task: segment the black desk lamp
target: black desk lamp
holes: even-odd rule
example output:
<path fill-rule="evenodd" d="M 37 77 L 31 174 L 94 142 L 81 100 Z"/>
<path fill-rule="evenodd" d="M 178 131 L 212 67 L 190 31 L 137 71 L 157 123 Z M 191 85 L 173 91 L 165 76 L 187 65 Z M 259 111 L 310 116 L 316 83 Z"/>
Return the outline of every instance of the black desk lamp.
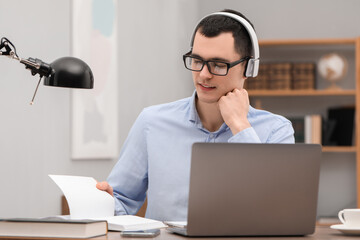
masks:
<path fill-rule="evenodd" d="M 44 85 L 50 86 L 72 88 L 93 89 L 94 80 L 92 72 L 90 68 L 86 63 L 81 60 L 77 58 L 71 57 L 66 57 L 60 58 L 56 60 L 50 64 L 46 63 L 39 59 L 33 58 L 23 59 L 18 56 L 15 47 L 7 38 L 3 37 L 0 43 L 0 55 L 4 55 L 19 61 L 26 66 L 24 67 L 30 70 L 33 75 L 39 74 L 40 78 L 35 91 L 34 95 L 31 102 L 32 105 L 38 88 L 41 81 L 42 77 L 45 77 L 44 81 Z"/>

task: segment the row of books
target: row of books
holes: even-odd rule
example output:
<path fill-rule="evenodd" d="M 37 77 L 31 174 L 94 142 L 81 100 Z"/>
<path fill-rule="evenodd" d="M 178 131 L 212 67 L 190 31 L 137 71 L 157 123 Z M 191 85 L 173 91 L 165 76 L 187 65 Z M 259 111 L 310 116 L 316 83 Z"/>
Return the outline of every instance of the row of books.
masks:
<path fill-rule="evenodd" d="M 312 143 L 321 144 L 325 146 L 352 146 L 356 143 L 354 141 L 355 133 L 354 135 L 355 129 L 354 119 L 355 117 L 355 108 L 352 106 L 345 107 L 341 107 L 329 108 L 327 112 L 327 117 L 326 119 L 319 115 L 307 115 L 304 117 L 295 117 L 289 118 L 293 125 L 295 132 L 295 143 Z"/>
<path fill-rule="evenodd" d="M 260 63 L 259 69 L 258 76 L 254 78 L 248 78 L 245 82 L 244 88 L 250 90 L 290 90 L 311 89 L 315 89 L 315 63 Z"/>

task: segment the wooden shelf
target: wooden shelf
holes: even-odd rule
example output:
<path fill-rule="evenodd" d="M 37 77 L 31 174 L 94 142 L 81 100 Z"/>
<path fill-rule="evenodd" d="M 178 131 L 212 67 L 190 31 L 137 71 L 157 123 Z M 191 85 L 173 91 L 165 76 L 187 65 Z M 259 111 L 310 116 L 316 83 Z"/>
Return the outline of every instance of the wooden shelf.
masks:
<path fill-rule="evenodd" d="M 351 153 L 351 152 L 355 153 L 356 151 L 356 146 L 323 146 L 322 149 L 323 152 L 347 152 Z"/>
<path fill-rule="evenodd" d="M 341 224 L 341 221 L 336 217 L 330 217 L 326 218 L 321 218 L 316 221 L 316 226 L 328 226 L 328 227 L 335 224 Z"/>
<path fill-rule="evenodd" d="M 356 90 L 249 90 L 248 92 L 250 97 L 273 97 L 284 96 L 288 97 L 295 96 L 355 96 L 356 94 Z"/>
<path fill-rule="evenodd" d="M 341 44 L 348 45 L 353 45 L 355 44 L 357 39 L 355 38 L 346 38 L 344 39 L 299 39 L 279 40 L 260 40 L 259 43 L 260 46 L 280 46 L 299 45 L 337 45 Z"/>

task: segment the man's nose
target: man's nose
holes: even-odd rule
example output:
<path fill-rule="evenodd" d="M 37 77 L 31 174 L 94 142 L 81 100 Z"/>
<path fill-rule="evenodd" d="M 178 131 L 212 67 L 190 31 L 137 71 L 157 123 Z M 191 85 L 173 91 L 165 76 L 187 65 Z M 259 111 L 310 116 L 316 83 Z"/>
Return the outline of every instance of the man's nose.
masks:
<path fill-rule="evenodd" d="M 204 64 L 203 68 L 200 72 L 200 76 L 206 78 L 211 78 L 212 76 L 212 74 L 210 72 L 207 64 Z"/>

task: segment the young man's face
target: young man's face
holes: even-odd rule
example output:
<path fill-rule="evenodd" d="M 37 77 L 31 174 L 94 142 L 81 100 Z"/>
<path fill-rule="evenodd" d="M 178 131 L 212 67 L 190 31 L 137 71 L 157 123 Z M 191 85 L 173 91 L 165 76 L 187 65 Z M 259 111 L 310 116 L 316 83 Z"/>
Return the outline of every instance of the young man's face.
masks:
<path fill-rule="evenodd" d="M 227 76 L 219 76 L 211 74 L 205 64 L 202 70 L 198 72 L 193 71 L 192 74 L 195 87 L 197 91 L 198 100 L 207 103 L 216 103 L 220 98 L 222 96 L 235 89 L 242 89 L 245 80 L 244 73 L 244 68 L 245 64 L 241 63 L 229 69 Z M 194 39 L 192 54 L 193 55 L 200 57 L 204 60 L 219 60 L 230 63 L 241 59 L 241 56 L 236 52 L 234 44 L 234 39 L 231 32 L 223 33 L 217 36 L 209 38 L 197 32 Z"/>

